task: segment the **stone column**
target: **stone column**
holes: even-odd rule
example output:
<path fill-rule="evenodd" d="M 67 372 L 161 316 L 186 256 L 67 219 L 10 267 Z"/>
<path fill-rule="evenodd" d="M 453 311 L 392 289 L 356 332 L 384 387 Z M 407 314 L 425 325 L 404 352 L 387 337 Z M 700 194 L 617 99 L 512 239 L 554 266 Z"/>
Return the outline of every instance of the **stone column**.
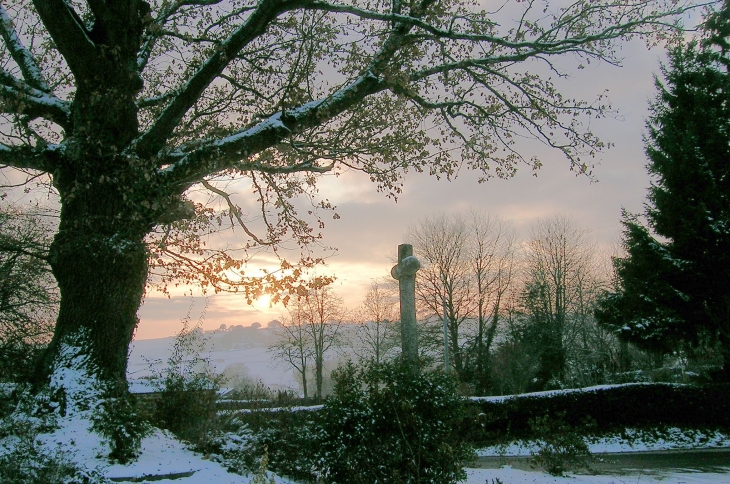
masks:
<path fill-rule="evenodd" d="M 416 273 L 420 268 L 420 263 L 417 258 L 413 256 L 413 249 L 411 244 L 403 244 L 398 246 L 398 264 L 393 267 L 391 271 L 392 277 L 399 281 L 401 327 L 402 341 L 402 352 L 404 360 L 409 363 L 415 363 L 418 359 L 418 331 L 416 318 L 415 299 L 415 277 Z"/>

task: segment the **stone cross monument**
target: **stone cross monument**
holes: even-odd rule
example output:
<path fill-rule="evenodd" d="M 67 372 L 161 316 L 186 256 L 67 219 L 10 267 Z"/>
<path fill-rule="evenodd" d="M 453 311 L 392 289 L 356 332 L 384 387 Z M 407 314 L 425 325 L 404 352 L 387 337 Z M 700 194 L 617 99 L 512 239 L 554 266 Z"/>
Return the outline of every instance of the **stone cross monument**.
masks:
<path fill-rule="evenodd" d="M 402 340 L 402 351 L 403 357 L 406 362 L 413 363 L 417 361 L 418 357 L 418 331 L 416 319 L 415 300 L 415 277 L 416 273 L 420 268 L 420 263 L 417 258 L 413 256 L 413 249 L 411 244 L 402 244 L 398 246 L 398 264 L 393 267 L 391 271 L 392 277 L 399 281 L 401 328 Z"/>

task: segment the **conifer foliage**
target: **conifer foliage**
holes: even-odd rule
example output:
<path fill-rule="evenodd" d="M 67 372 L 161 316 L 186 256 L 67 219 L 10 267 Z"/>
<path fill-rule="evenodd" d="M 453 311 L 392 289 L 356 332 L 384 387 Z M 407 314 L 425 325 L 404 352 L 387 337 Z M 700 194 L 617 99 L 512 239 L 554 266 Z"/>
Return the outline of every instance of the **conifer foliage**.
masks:
<path fill-rule="evenodd" d="M 707 17 L 702 38 L 672 50 L 669 55 L 669 64 L 661 70 L 665 81 L 657 81 L 658 96 L 651 106 L 651 115 L 647 123 L 646 153 L 649 159 L 647 167 L 653 177 L 645 212 L 646 224 L 634 215 L 624 212 L 624 245 L 627 255 L 614 261 L 620 288 L 604 298 L 597 315 L 600 321 L 623 337 L 643 347 L 663 352 L 685 347 L 705 346 L 720 351 L 723 357 L 722 379 L 730 380 L 730 79 L 729 66 L 730 6 L 726 1 L 723 10 Z"/>

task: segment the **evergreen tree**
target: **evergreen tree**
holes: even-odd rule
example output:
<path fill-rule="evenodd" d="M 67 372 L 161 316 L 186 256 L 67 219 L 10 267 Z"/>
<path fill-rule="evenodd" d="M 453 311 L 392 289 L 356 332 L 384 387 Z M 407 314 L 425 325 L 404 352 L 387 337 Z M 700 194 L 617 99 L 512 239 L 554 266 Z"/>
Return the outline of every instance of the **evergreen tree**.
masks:
<path fill-rule="evenodd" d="M 599 321 L 616 331 L 621 337 L 647 349 L 665 353 L 683 346 L 711 345 L 719 348 L 723 358 L 722 378 L 730 381 L 730 83 L 728 47 L 730 5 L 726 1 L 724 11 L 709 16 L 704 28 L 704 38 L 670 51 L 668 67 L 662 69 L 664 83 L 657 80 L 658 95 L 651 108 L 645 149 L 649 159 L 647 167 L 653 178 L 645 210 L 646 224 L 627 212 L 623 214 L 625 257 L 614 260 L 620 290 L 606 295 L 597 313 Z"/>

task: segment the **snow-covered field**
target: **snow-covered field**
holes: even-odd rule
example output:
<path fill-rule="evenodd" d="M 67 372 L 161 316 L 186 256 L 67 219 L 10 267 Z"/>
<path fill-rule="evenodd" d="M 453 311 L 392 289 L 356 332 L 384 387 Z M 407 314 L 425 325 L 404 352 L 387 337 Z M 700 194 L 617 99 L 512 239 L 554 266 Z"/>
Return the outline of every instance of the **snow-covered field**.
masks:
<path fill-rule="evenodd" d="M 222 373 L 229 367 L 243 373 L 252 383 L 261 382 L 272 390 L 291 390 L 298 393 L 300 385 L 296 380 L 293 371 L 268 351 L 269 345 L 273 343 L 274 337 L 269 330 L 262 328 L 257 330 L 246 328 L 245 334 L 238 338 L 234 331 L 212 335 L 206 349 L 199 356 L 210 361 L 217 373 Z M 144 392 L 146 388 L 145 379 L 152 375 L 150 363 L 156 361 L 165 362 L 169 356 L 174 342 L 174 337 L 134 341 L 130 346 L 128 369 L 128 378 L 133 392 Z"/>

